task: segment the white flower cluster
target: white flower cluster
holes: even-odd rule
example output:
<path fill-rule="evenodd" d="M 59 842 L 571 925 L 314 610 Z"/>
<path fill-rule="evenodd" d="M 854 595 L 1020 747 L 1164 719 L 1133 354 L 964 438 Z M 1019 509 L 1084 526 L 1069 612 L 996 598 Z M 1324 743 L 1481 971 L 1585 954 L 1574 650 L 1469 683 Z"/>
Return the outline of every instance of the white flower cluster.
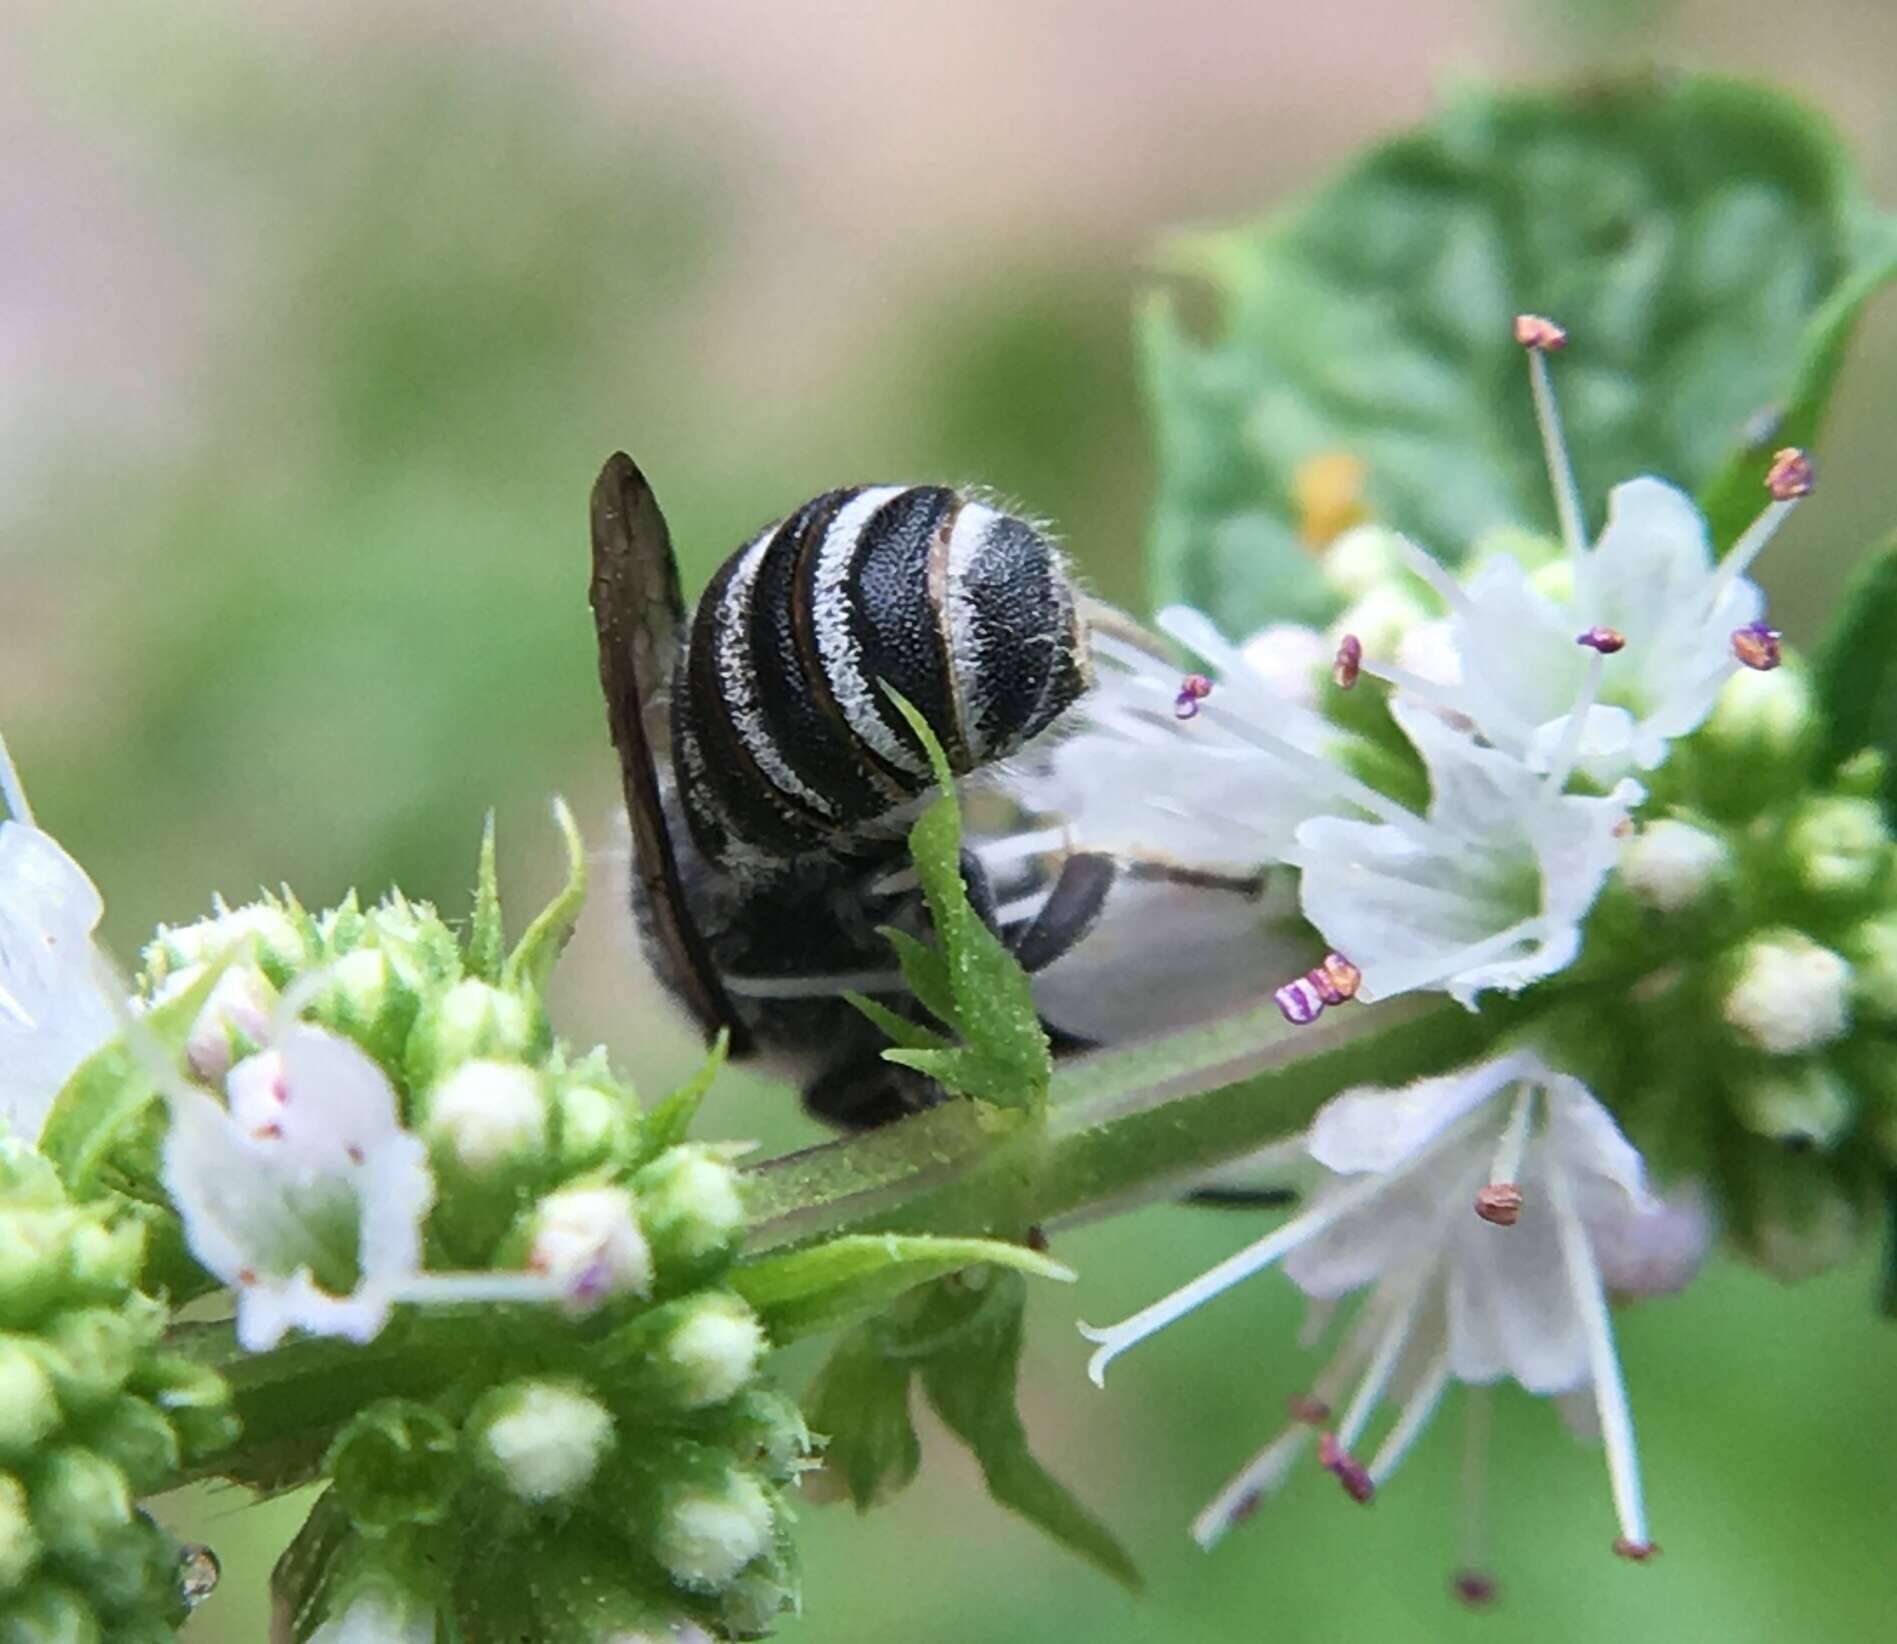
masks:
<path fill-rule="evenodd" d="M 1285 1017 L 1304 1024 L 1336 1004 L 1435 989 L 1473 1009 L 1484 992 L 1515 993 L 1570 966 L 1603 883 L 1621 866 L 1658 902 L 1684 903 L 1722 870 L 1718 844 L 1679 826 L 1633 851 L 1633 818 L 1673 741 L 1706 722 L 1737 671 L 1775 668 L 1780 650 L 1746 570 L 1811 480 L 1802 454 L 1780 452 L 1767 481 L 1771 504 L 1724 560 L 1715 559 L 1694 504 L 1661 480 L 1637 478 L 1612 492 L 1605 531 L 1588 546 L 1544 357 L 1566 339 L 1549 321 L 1519 320 L 1561 521 L 1562 552 L 1536 565 L 1506 551 L 1478 557 L 1465 582 L 1392 532 L 1362 526 L 1332 547 L 1325 572 L 1352 604 L 1329 636 L 1281 628 L 1233 646 L 1194 610 L 1163 611 L 1157 625 L 1209 671 L 1180 678 L 1153 644 L 1113 630 L 1096 637 L 1101 683 L 1085 726 L 1027 778 L 1030 804 L 1062 818 L 1067 845 L 1160 864 L 1179 880 L 1295 867 L 1300 909 L 1331 953 L 1275 992 Z M 1249 1275 L 1275 1264 L 1322 1306 L 1362 1291 L 1363 1305 L 1312 1393 L 1293 1401 L 1294 1421 L 1219 1494 L 1194 1527 L 1206 1545 L 1276 1488 L 1307 1449 L 1364 1501 L 1409 1451 L 1449 1385 L 1511 1379 L 1539 1395 L 1589 1395 L 1606 1448 L 1623 1556 L 1650 1553 L 1630 1416 L 1609 1327 L 1607 1295 L 1676 1289 L 1695 1270 L 1711 1231 L 1697 1190 L 1656 1198 L 1637 1153 L 1587 1086 L 1526 1048 L 1501 1048 L 1473 1067 L 1403 1089 L 1352 1089 L 1323 1107 L 1302 1143 L 1322 1182 L 1297 1217 L 1162 1300 L 1107 1330 L 1087 1327 L 1096 1382 L 1114 1357 Z M 1340 689 L 1375 678 L 1427 784 L 1427 805 L 1406 804 L 1365 777 L 1364 742 L 1315 708 L 1323 668 Z M 1785 1017 L 1794 994 L 1811 1017 L 1843 986 L 1785 960 L 1735 993 L 1734 1023 Z M 1367 1463 L 1354 1452 L 1386 1399 L 1397 1413 Z"/>

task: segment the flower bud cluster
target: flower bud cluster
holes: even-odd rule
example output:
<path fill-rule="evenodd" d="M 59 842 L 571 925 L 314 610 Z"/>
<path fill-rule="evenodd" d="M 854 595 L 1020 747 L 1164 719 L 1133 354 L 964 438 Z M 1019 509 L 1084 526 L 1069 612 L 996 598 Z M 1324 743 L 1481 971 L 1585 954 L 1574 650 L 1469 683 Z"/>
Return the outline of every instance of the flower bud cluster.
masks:
<path fill-rule="evenodd" d="M 1620 965 L 1638 955 L 1640 975 L 1618 1005 L 1611 1033 L 1596 1034 L 1595 1059 L 1617 1046 L 1616 1107 L 1630 1133 L 1657 1164 L 1707 1178 L 1718 1190 L 1723 1218 L 1741 1250 L 1783 1277 L 1801 1276 L 1839 1260 L 1853 1249 L 1874 1184 L 1897 1157 L 1897 844 L 1875 798 L 1882 762 L 1865 755 L 1829 770 L 1818 759 L 1823 729 L 1807 673 L 1788 652 L 1785 665 L 1771 672 L 1741 671 L 1728 681 L 1709 720 L 1652 779 L 1652 794 L 1589 931 L 1591 958 Z"/>
<path fill-rule="evenodd" d="M 0 1141 L 0 1636 L 39 1639 L 165 1639 L 204 1588 L 189 1554 L 134 1505 L 138 1495 L 168 1484 L 182 1460 L 216 1449 L 235 1436 L 227 1387 L 209 1368 L 161 1350 L 166 1310 L 134 1288 L 144 1257 L 144 1226 L 101 1202 L 82 1205 L 70 1201 L 49 1162 L 16 1141 Z"/>
<path fill-rule="evenodd" d="M 405 1365 L 402 1397 L 373 1401 L 312 1442 L 332 1483 L 321 1556 L 279 1570 L 280 1597 L 346 1637 L 352 1604 L 407 1616 L 452 1615 L 460 1635 L 588 1639 L 688 1623 L 718 1636 L 758 1636 L 798 1597 L 784 1494 L 804 1468 L 812 1443 L 795 1405 L 764 1383 L 765 1327 L 728 1280 L 746 1221 L 733 1148 L 683 1141 L 680 1102 L 647 1119 L 599 1051 L 577 1056 L 552 1036 L 534 966 L 483 948 L 480 908 L 464 941 L 430 907 L 397 899 L 310 915 L 286 897 L 162 935 L 145 955 L 151 997 L 179 991 L 239 944 L 191 1036 L 224 1054 L 192 1059 L 208 1083 L 227 1067 L 231 1113 L 254 1106 L 252 1068 L 281 1048 L 260 1113 L 296 1112 L 311 1081 L 296 1059 L 313 1026 L 351 1041 L 387 1078 L 381 1101 L 423 1177 L 404 1235 L 417 1254 L 406 1272 L 368 1274 L 369 1220 L 384 1212 L 365 1202 L 358 1300 L 376 1288 L 377 1307 L 326 1326 L 319 1311 L 291 1312 L 291 1325 L 369 1336 Z M 243 997 L 268 1000 L 259 1023 L 221 1008 L 241 974 Z M 346 1182 L 351 1147 L 331 1148 L 331 1165 Z M 571 1566 L 572 1583 L 551 1582 L 547 1571 Z"/>
<path fill-rule="evenodd" d="M 1741 1251 L 1785 1276 L 1810 1272 L 1850 1253 L 1878 1177 L 1897 1161 L 1897 848 L 1877 797 L 1883 762 L 1865 753 L 1832 769 L 1823 759 L 1826 732 L 1809 671 L 1775 636 L 1773 666 L 1733 669 L 1698 729 L 1673 741 L 1662 763 L 1641 773 L 1644 795 L 1622 827 L 1617 859 L 1582 927 L 1582 951 L 1567 975 L 1575 980 L 1615 977 L 1623 984 L 1559 1016 L 1560 1059 L 1599 1091 L 1659 1176 L 1704 1179 L 1714 1188 L 1721 1219 Z M 1448 627 L 1441 602 L 1407 567 L 1391 532 L 1366 524 L 1336 539 L 1321 560 L 1325 580 L 1348 607 L 1333 633 L 1420 691 L 1459 679 L 1456 654 L 1435 642 Z M 1381 692 L 1319 690 L 1318 709 L 1360 739 L 1352 767 L 1383 791 L 1408 799 L 1401 761 L 1408 757 Z M 1557 599 L 1571 568 L 1554 543 L 1511 530 L 1477 544 L 1468 575 L 1510 575 Z M 1573 780 L 1589 785 L 1585 756 Z"/>

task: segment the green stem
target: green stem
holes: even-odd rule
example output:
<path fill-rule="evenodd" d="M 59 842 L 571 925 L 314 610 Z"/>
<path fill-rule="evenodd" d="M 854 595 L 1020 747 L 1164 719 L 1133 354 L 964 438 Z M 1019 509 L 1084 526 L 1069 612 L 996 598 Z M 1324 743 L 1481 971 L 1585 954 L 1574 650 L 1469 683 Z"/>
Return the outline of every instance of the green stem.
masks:
<path fill-rule="evenodd" d="M 951 1103 L 884 1129 L 764 1163 L 750 1173 L 754 1253 L 841 1233 L 885 1232 L 1019 1235 L 1023 1227 L 1165 1196 L 1190 1179 L 1297 1134 L 1326 1099 L 1356 1083 L 1399 1084 L 1451 1068 L 1488 1046 L 1523 1010 L 1514 1004 L 1474 1014 L 1444 999 L 1328 1013 L 1320 1024 L 1294 1029 L 1271 1007 L 1125 1051 L 1097 1054 L 1064 1065 L 1056 1077 L 1046 1129 L 969 1103 Z"/>

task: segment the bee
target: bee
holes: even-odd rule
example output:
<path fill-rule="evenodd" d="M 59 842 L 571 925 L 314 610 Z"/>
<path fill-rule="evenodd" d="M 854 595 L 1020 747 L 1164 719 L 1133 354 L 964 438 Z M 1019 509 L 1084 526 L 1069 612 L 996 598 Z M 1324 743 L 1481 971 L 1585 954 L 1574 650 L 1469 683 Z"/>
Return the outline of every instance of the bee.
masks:
<path fill-rule="evenodd" d="M 1089 608 L 1042 531 L 968 493 L 937 486 L 866 486 L 827 491 L 765 529 L 726 559 L 688 615 L 668 529 L 650 485 L 626 455 L 606 462 L 592 493 L 592 604 L 610 732 L 619 756 L 634 845 L 633 913 L 659 978 L 709 1037 L 726 1032 L 733 1057 L 754 1059 L 798 1079 L 809 1111 L 838 1126 L 866 1129 L 927 1105 L 936 1093 L 926 1077 L 883 1060 L 884 1035 L 839 995 L 845 987 L 879 995 L 905 1015 L 917 1011 L 894 969 L 883 926 L 926 936 L 926 909 L 907 865 L 906 830 L 933 782 L 925 751 L 881 687 L 897 690 L 926 717 L 958 779 L 995 767 L 1050 730 L 1090 689 Z M 978 861 L 963 855 L 972 903 L 1032 974 L 1080 944 L 1099 918 L 1118 872 L 1112 857 L 1078 850 L 1064 856 L 1027 916 L 1006 922 Z"/>

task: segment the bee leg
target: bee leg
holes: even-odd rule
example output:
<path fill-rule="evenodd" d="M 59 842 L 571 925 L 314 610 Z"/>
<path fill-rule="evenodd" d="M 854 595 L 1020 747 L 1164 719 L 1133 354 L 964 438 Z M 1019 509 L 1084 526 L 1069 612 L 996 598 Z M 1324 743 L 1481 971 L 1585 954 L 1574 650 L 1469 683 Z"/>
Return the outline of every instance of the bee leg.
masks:
<path fill-rule="evenodd" d="M 1078 853 L 1067 857 L 1048 897 L 1032 920 L 1005 933 L 1017 960 L 1030 975 L 1053 963 L 1083 941 L 1098 921 L 1119 870 L 1111 857 L 1093 853 Z"/>
<path fill-rule="evenodd" d="M 943 1097 L 939 1087 L 925 1075 L 874 1056 L 833 1067 L 806 1086 L 803 1092 L 803 1105 L 813 1116 L 841 1129 L 870 1130 L 937 1104 Z"/>

